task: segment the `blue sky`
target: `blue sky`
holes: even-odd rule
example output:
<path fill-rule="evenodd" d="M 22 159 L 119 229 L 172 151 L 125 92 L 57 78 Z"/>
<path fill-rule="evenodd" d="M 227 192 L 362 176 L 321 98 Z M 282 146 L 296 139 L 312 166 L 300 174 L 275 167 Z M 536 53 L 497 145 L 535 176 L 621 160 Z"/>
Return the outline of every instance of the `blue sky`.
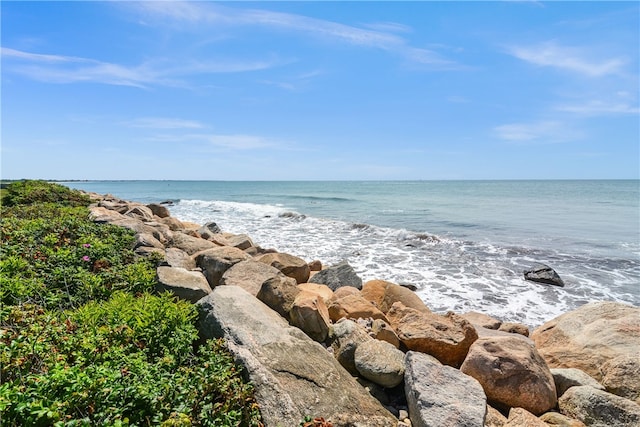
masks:
<path fill-rule="evenodd" d="M 2 2 L 1 178 L 100 179 L 322 180 L 347 179 L 550 179 L 639 178 L 640 149 L 639 80 L 639 2 L 215 2 Z"/>

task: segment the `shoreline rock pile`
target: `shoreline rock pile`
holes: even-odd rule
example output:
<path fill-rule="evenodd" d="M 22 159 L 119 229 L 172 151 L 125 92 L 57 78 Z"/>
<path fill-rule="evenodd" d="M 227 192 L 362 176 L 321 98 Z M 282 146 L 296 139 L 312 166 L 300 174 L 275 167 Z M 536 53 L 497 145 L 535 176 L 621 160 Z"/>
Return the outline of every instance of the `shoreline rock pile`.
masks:
<path fill-rule="evenodd" d="M 640 426 L 640 308 L 613 302 L 590 303 L 530 331 L 524 324 L 504 323 L 481 312 L 434 314 L 411 289 L 378 279 L 364 283 L 346 262 L 324 268 L 319 260 L 306 261 L 292 255 L 256 246 L 249 236 L 225 233 L 214 223 L 200 225 L 177 220 L 164 205 L 131 203 L 108 195 L 89 194 L 95 202 L 90 208 L 92 220 L 126 227 L 136 232 L 135 253 L 141 257 L 155 254 L 163 260 L 157 270 L 157 288 L 197 304 L 200 311 L 199 331 L 203 338 L 223 337 L 236 360 L 244 367 L 255 391 L 266 426 L 297 426 L 306 416 L 321 417 L 332 426 L 544 426 Z"/>

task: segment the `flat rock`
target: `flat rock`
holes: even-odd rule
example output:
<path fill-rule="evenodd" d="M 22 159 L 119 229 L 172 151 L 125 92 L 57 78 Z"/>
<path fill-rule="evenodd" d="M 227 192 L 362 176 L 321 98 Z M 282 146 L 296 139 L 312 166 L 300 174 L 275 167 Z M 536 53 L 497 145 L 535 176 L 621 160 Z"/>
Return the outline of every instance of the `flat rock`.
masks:
<path fill-rule="evenodd" d="M 297 426 L 304 417 L 310 414 L 320 415 L 336 427 L 359 426 L 382 427 L 396 426 L 397 420 L 341 367 L 331 354 L 297 328 L 291 326 L 279 315 L 240 287 L 232 286 L 222 286 L 217 288 L 207 297 L 198 302 L 201 314 L 199 329 L 203 338 L 224 338 L 229 349 L 240 364 L 247 370 L 249 379 L 254 387 L 256 399 L 266 426 Z"/>
<path fill-rule="evenodd" d="M 576 386 L 568 389 L 558 401 L 558 406 L 561 413 L 570 417 L 581 421 L 586 425 L 590 427 L 635 427 L 640 426 L 640 406 L 632 401 L 598 389 L 588 386 Z"/>
<path fill-rule="evenodd" d="M 597 389 L 605 390 L 604 386 L 602 385 L 596 380 L 580 369 L 574 368 L 553 368 L 549 370 L 554 378 L 554 382 L 556 386 L 557 396 L 560 397 L 571 387 L 588 385 Z"/>
<path fill-rule="evenodd" d="M 473 343 L 465 360 L 460 369 L 464 373 L 473 377 L 480 382 L 490 402 L 498 407 L 520 407 L 536 415 L 541 414 L 555 407 L 557 400 L 556 390 L 553 376 L 542 358 L 538 353 L 534 346 L 522 339 L 511 337 L 496 337 L 492 338 L 481 338 Z"/>
<path fill-rule="evenodd" d="M 335 292 L 338 288 L 346 286 L 357 288 L 359 291 L 362 287 L 362 279 L 357 274 L 353 268 L 349 265 L 347 261 L 342 261 L 341 263 L 331 266 L 316 273 L 308 281 L 312 283 L 318 283 L 327 285 L 332 290 Z"/>
<path fill-rule="evenodd" d="M 405 366 L 405 389 L 412 427 L 440 426 L 483 427 L 487 408 L 485 394 L 481 386 L 476 380 L 449 366 L 443 365 L 433 357 L 419 352 L 410 351 L 406 353 Z"/>
<path fill-rule="evenodd" d="M 263 283 L 269 279 L 278 276 L 283 276 L 279 270 L 264 263 L 259 262 L 252 259 L 249 259 L 239 262 L 233 265 L 223 273 L 218 285 L 232 285 L 241 287 L 254 296 L 258 294 Z"/>
<path fill-rule="evenodd" d="M 405 354 L 392 345 L 386 342 L 377 340 L 369 340 L 359 345 L 356 349 L 354 355 L 354 361 L 356 369 L 363 377 L 375 383 L 384 387 L 391 388 L 396 386 L 403 382 L 405 367 Z"/>
<path fill-rule="evenodd" d="M 219 246 L 214 243 L 202 238 L 196 237 L 186 234 L 182 232 L 174 232 L 172 241 L 171 246 L 182 250 L 188 254 L 193 255 L 199 252 L 209 249 L 218 248 Z"/>
<path fill-rule="evenodd" d="M 211 289 L 205 277 L 199 272 L 186 270 L 182 268 L 161 266 L 157 268 L 157 280 L 156 289 L 160 291 L 168 291 L 181 298 L 194 303 L 210 293 Z"/>
<path fill-rule="evenodd" d="M 539 283 L 548 284 L 561 287 L 564 287 L 564 282 L 557 273 L 557 272 L 550 267 L 544 264 L 537 264 L 532 268 L 523 272 L 525 279 L 531 281 Z"/>
<path fill-rule="evenodd" d="M 309 278 L 310 272 L 309 266 L 307 264 L 303 259 L 286 253 L 267 253 L 256 258 L 257 261 L 262 262 L 278 269 L 286 276 L 294 278 L 298 284 L 302 283 L 306 283 Z"/>
<path fill-rule="evenodd" d="M 584 423 L 580 421 L 566 416 L 557 412 L 547 412 L 539 417 L 541 421 L 545 422 L 548 426 L 553 427 L 586 427 Z"/>

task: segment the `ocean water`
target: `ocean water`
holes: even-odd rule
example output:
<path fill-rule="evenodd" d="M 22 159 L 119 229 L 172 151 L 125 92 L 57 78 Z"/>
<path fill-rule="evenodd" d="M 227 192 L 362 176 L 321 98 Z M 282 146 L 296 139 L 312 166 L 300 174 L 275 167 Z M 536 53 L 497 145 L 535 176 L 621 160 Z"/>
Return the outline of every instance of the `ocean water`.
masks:
<path fill-rule="evenodd" d="M 71 187 L 146 203 L 172 201 L 171 214 L 179 219 L 199 223 L 216 222 L 224 231 L 249 234 L 256 244 L 298 256 L 308 261 L 317 259 L 327 266 L 346 259 L 364 280 L 379 279 L 418 286 L 417 293 L 434 312 L 478 310 L 506 321 L 518 321 L 534 327 L 558 315 L 591 301 L 612 300 L 640 306 L 640 180 L 598 180 L 594 181 L 379 181 L 322 182 L 124 181 L 73 182 L 65 184 Z M 567 285 L 562 288 L 525 281 L 522 272 L 539 262 L 549 265 L 559 273 Z"/>

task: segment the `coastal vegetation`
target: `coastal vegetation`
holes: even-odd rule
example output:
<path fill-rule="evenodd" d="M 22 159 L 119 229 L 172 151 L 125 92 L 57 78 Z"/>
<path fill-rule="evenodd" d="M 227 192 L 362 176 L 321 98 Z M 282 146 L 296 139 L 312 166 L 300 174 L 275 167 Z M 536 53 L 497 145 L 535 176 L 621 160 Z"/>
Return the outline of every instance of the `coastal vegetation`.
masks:
<path fill-rule="evenodd" d="M 0 211 L 1 238 L 0 257 L 0 424 L 4 426 L 159 425 L 207 426 L 260 425 L 260 411 L 253 397 L 253 391 L 220 340 L 199 341 L 196 326 L 197 310 L 192 304 L 155 291 L 157 256 L 139 257 L 133 253 L 134 233 L 122 227 L 95 223 L 88 218 L 89 198 L 84 194 L 60 185 L 39 181 L 16 181 L 3 189 Z"/>

